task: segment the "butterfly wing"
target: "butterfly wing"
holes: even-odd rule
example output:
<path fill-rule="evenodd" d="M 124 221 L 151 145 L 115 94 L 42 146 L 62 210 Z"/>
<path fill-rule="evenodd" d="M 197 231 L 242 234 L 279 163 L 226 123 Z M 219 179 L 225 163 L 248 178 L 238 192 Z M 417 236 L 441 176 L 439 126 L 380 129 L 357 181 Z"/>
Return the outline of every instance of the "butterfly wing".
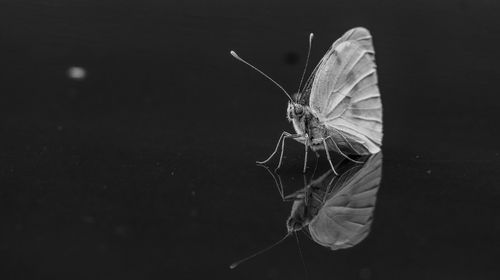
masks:
<path fill-rule="evenodd" d="M 330 55 L 326 57 L 317 71 L 311 87 L 309 105 L 314 115 L 325 125 L 337 134 L 341 134 L 347 142 L 360 143 L 370 153 L 378 152 L 382 143 L 382 106 L 377 83 L 377 76 L 373 50 L 353 40 L 339 43 Z"/>
<path fill-rule="evenodd" d="M 362 241 L 368 234 L 370 230 L 376 199 L 376 195 L 380 184 L 382 173 L 382 153 L 374 154 L 361 168 L 352 169 L 342 175 L 336 183 L 332 191 L 328 195 L 326 202 L 319 211 L 317 215 L 308 225 L 309 233 L 314 241 L 323 246 L 328 247 L 333 250 L 351 247 Z"/>
<path fill-rule="evenodd" d="M 309 101 L 309 98 L 313 81 L 318 69 L 321 69 L 326 59 L 332 55 L 336 47 L 341 43 L 348 41 L 355 41 L 357 42 L 368 50 L 373 54 L 374 52 L 372 41 L 372 37 L 368 30 L 362 27 L 356 27 L 346 32 L 343 36 L 336 40 L 328 50 L 324 56 L 316 66 L 313 70 L 305 84 L 303 91 L 296 97 L 296 102 L 303 105 L 307 105 Z"/>

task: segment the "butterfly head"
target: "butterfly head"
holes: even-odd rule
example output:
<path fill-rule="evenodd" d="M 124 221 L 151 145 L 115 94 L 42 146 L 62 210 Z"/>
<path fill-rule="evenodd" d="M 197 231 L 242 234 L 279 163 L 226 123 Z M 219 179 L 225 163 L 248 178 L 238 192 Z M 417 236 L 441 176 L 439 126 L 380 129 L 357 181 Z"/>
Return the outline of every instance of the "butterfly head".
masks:
<path fill-rule="evenodd" d="M 289 218 L 287 221 L 287 231 L 289 232 L 298 231 L 302 229 L 304 225 L 303 223 L 304 222 L 294 218 Z"/>
<path fill-rule="evenodd" d="M 288 102 L 287 113 L 287 117 L 289 121 L 297 120 L 302 118 L 306 112 L 306 108 L 304 106 L 297 103 Z"/>
<path fill-rule="evenodd" d="M 308 215 L 310 214 L 308 210 L 306 205 L 305 200 L 301 199 L 302 200 L 296 200 L 293 205 L 291 214 L 286 223 L 288 233 L 289 232 L 298 231 L 300 230 L 309 224 L 311 217 Z"/>
<path fill-rule="evenodd" d="M 300 216 L 292 216 L 288 218 L 287 223 L 287 231 L 290 232 L 298 231 L 302 229 L 307 223 L 305 219 L 304 221 L 304 217 Z"/>

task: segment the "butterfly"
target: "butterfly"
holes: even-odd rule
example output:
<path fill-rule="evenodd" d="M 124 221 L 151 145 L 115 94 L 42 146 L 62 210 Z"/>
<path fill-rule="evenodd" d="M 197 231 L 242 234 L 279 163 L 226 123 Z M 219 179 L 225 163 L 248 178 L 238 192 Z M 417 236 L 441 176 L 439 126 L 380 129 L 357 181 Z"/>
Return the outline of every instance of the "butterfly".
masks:
<path fill-rule="evenodd" d="M 358 27 L 347 31 L 344 35 L 334 42 L 312 72 L 301 90 L 301 87 L 309 58 L 313 34 L 309 36 L 309 46 L 306 64 L 297 93 L 292 98 L 284 88 L 263 72 L 241 58 L 232 50 L 231 55 L 254 69 L 276 84 L 288 96 L 287 118 L 293 125 L 295 133 L 283 131 L 274 150 L 266 160 L 257 162 L 261 164 L 267 163 L 277 152 L 281 143 L 281 151 L 277 170 L 281 167 L 284 150 L 285 139 L 290 138 L 305 145 L 305 154 L 303 172 L 306 172 L 308 152 L 309 148 L 319 156 L 319 151 L 325 151 L 327 158 L 332 170 L 336 174 L 329 152 L 334 151 L 353 161 L 348 155 L 365 155 L 374 154 L 380 151 L 383 137 L 382 124 L 382 106 L 378 83 L 372 38 L 368 30 L 362 27 Z"/>

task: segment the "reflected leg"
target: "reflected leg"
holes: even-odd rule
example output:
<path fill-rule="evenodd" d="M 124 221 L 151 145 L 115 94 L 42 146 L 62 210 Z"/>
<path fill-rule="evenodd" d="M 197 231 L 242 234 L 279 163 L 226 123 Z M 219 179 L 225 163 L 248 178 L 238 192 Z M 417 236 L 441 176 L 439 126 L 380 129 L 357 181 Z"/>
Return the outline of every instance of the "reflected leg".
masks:
<path fill-rule="evenodd" d="M 272 177 L 274 181 L 280 195 L 283 201 L 285 201 L 284 190 L 281 178 L 278 173 L 276 178 L 273 172 L 271 172 L 269 168 L 265 165 L 259 165 L 258 163 L 258 166 L 260 166 L 266 169 L 266 170 Z"/>
<path fill-rule="evenodd" d="M 316 157 L 315 166 L 312 174 L 310 178 L 311 178 L 311 180 L 313 179 L 318 166 L 319 159 L 320 155 L 317 151 L 314 151 L 316 155 Z"/>

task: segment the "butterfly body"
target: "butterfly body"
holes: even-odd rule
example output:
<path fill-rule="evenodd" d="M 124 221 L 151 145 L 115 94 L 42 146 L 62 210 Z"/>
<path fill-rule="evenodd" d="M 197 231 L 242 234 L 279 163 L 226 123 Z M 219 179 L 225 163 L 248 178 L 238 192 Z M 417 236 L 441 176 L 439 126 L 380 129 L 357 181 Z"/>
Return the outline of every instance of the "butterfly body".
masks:
<path fill-rule="evenodd" d="M 287 111 L 287 118 L 293 125 L 296 134 L 304 136 L 293 138 L 293 139 L 300 143 L 305 145 L 307 143 L 308 147 L 312 150 L 316 152 L 321 150 L 325 150 L 323 139 L 327 139 L 326 142 L 328 149 L 334 151 L 340 149 L 344 154 L 365 155 L 371 154 L 368 150 L 358 143 L 354 142 L 350 142 L 332 127 L 328 126 L 321 122 L 319 118 L 315 116 L 308 106 L 297 104 L 289 104 Z"/>
<path fill-rule="evenodd" d="M 292 198 L 294 201 L 292 205 L 291 213 L 286 223 L 288 232 L 293 231 L 298 231 L 309 225 L 309 224 L 314 218 L 324 203 L 324 198 L 328 191 L 327 178 L 331 178 L 334 173 L 330 170 L 319 178 L 312 182 L 302 189 L 292 194 L 287 196 L 287 198 Z"/>

